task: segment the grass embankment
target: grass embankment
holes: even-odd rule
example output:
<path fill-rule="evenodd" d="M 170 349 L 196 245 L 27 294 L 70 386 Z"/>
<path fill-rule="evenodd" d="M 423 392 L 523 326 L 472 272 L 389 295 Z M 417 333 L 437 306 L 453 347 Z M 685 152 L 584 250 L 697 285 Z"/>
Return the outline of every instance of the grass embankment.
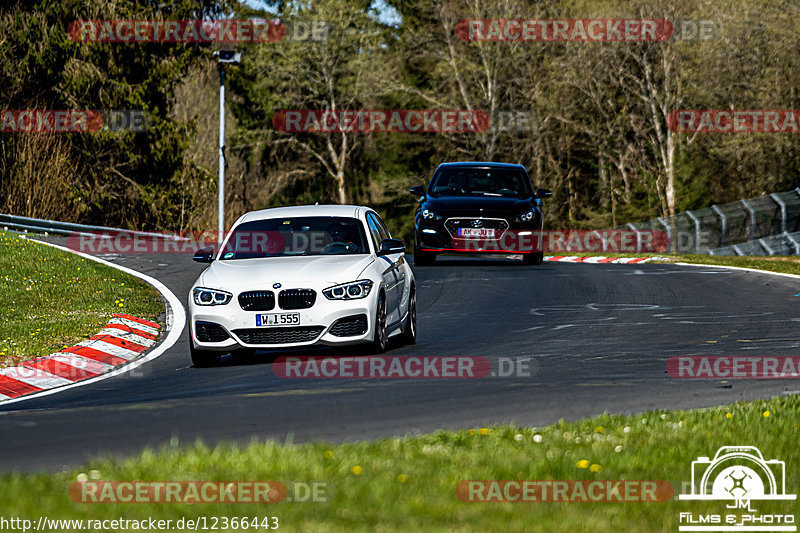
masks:
<path fill-rule="evenodd" d="M 0 366 L 5 366 L 55 352 L 95 334 L 115 312 L 122 312 L 154 320 L 164 310 L 160 295 L 154 288 L 139 279 L 102 264 L 25 239 L 16 233 L 0 232 L 0 351 Z"/>
<path fill-rule="evenodd" d="M 143 518 L 178 519 L 183 516 L 278 517 L 281 531 L 584 531 L 677 532 L 679 511 L 727 513 L 723 503 L 672 501 L 657 503 L 477 503 L 459 501 L 455 490 L 460 480 L 562 480 L 591 479 L 668 480 L 675 485 L 691 479 L 691 462 L 699 456 L 712 456 L 721 445 L 751 445 L 759 447 L 767 459 L 777 458 L 786 461 L 786 492 L 796 492 L 800 485 L 800 463 L 796 444 L 800 414 L 800 398 L 792 396 L 703 410 L 656 412 L 635 416 L 602 416 L 573 423 L 561 423 L 541 428 L 495 427 L 338 445 L 315 444 L 297 445 L 255 442 L 247 446 L 222 445 L 212 448 L 199 444 L 167 447 L 123 461 L 97 460 L 82 468 L 52 475 L 0 475 L 0 516 L 38 517 L 86 519 Z M 331 497 L 327 503 L 226 504 L 78 504 L 68 499 L 68 486 L 78 479 L 96 480 L 200 480 L 223 481 L 244 480 L 283 481 L 323 482 L 329 484 Z M 797 502 L 758 502 L 759 512 L 797 513 Z"/>

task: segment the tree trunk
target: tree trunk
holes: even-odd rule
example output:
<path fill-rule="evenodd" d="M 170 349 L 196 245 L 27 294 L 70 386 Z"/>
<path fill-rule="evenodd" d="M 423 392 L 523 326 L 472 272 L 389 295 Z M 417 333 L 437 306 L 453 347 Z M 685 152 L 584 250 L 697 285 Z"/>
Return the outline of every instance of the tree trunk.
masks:
<path fill-rule="evenodd" d="M 336 180 L 339 204 L 344 205 L 348 203 L 346 194 L 344 174 L 343 170 L 339 170 L 336 176 Z"/>
<path fill-rule="evenodd" d="M 674 162 L 675 144 L 673 138 L 673 134 L 668 132 L 667 135 L 667 159 L 665 167 L 665 172 L 667 180 L 665 191 L 669 216 L 673 217 L 676 213 L 675 181 L 674 170 Z"/>

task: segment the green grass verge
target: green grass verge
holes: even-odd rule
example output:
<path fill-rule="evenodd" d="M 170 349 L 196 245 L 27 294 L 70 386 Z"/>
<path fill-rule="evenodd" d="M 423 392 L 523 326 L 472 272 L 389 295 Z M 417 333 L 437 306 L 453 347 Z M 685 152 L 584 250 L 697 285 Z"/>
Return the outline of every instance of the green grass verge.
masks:
<path fill-rule="evenodd" d="M 0 367 L 36 357 L 50 354 L 95 334 L 115 312 L 123 312 L 144 318 L 156 319 L 164 308 L 160 295 L 153 287 L 139 279 L 102 264 L 25 239 L 14 233 L 0 232 L 0 355 Z"/>
<path fill-rule="evenodd" d="M 800 490 L 800 463 L 796 444 L 800 414 L 800 398 L 791 396 L 703 410 L 656 412 L 635 416 L 606 415 L 571 423 L 560 423 L 541 428 L 496 427 L 336 445 L 323 444 L 287 445 L 271 442 L 255 442 L 246 446 L 221 445 L 211 448 L 198 443 L 185 447 L 173 445 L 126 460 L 95 460 L 84 468 L 52 475 L 0 475 L 0 516 L 100 519 L 156 517 L 162 519 L 205 516 L 252 517 L 278 516 L 282 531 L 580 531 L 677 532 L 679 511 L 725 513 L 724 504 L 677 501 L 658 503 L 476 503 L 459 501 L 455 491 L 459 481 L 474 479 L 559 480 L 594 479 L 667 480 L 676 485 L 691 479 L 691 462 L 699 456 L 712 456 L 721 445 L 751 445 L 759 447 L 767 459 L 777 458 L 786 461 L 786 491 Z M 291 482 L 327 482 L 331 499 L 325 503 L 227 504 L 83 504 L 68 499 L 68 485 L 87 476 L 90 480 L 141 481 L 205 480 L 218 481 L 251 480 Z M 798 512 L 797 502 L 758 502 L 759 512 Z"/>

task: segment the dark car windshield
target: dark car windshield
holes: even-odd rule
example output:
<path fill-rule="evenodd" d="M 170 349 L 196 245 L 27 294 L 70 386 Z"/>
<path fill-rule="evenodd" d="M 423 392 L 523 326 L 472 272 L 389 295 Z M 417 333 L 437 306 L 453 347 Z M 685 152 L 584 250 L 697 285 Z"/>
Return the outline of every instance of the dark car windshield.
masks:
<path fill-rule="evenodd" d="M 270 257 L 366 254 L 369 250 L 362 222 L 355 218 L 343 217 L 297 217 L 293 218 L 277 218 L 241 223 L 233 232 L 221 253 L 221 259 L 228 260 Z"/>
<path fill-rule="evenodd" d="M 435 197 L 450 196 L 493 196 L 522 198 L 531 196 L 531 189 L 525 174 L 521 169 L 512 168 L 482 167 L 453 167 L 442 169 L 437 173 L 428 189 L 428 194 Z"/>

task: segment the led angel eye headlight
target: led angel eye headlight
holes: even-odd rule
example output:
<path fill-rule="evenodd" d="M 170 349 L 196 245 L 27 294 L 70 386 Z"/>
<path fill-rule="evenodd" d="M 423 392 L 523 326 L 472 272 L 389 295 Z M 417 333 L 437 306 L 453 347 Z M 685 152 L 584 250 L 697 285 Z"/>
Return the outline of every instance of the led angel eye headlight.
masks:
<path fill-rule="evenodd" d="M 359 299 L 368 296 L 374 283 L 369 280 L 360 280 L 358 281 L 342 284 L 325 289 L 321 292 L 330 300 L 342 300 Z"/>
<path fill-rule="evenodd" d="M 195 304 L 203 306 L 226 305 L 232 300 L 232 294 L 228 293 L 228 292 L 204 288 L 195 288 L 193 291 L 193 297 Z"/>

